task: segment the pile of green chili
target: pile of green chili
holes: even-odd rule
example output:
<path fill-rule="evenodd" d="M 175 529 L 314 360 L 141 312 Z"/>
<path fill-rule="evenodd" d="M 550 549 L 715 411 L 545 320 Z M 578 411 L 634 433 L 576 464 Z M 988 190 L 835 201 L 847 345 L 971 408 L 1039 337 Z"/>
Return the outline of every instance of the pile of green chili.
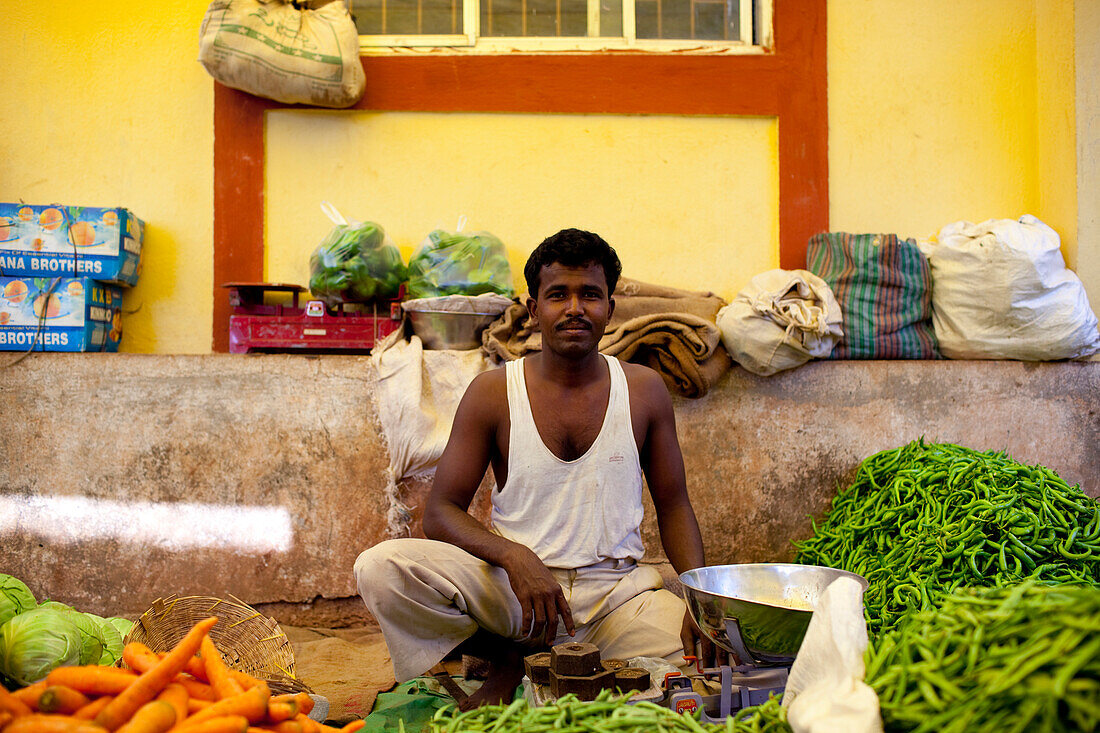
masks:
<path fill-rule="evenodd" d="M 1021 465 L 1002 452 L 981 452 L 950 443 L 926 443 L 923 439 L 867 457 L 859 466 L 853 483 L 835 496 L 830 510 L 809 539 L 796 543 L 796 562 L 840 568 L 863 575 L 870 584 L 863 598 L 871 638 L 895 626 L 904 615 L 917 610 L 933 608 L 944 594 L 962 586 L 1005 587 L 1029 578 L 1051 583 L 1100 583 L 1100 504 L 1044 466 Z"/>
<path fill-rule="evenodd" d="M 431 733 L 610 733 L 649 733 L 653 731 L 664 731 L 668 733 L 790 733 L 790 728 L 786 722 L 786 711 L 782 708 L 778 697 L 772 697 L 764 704 L 742 710 L 735 716 L 728 717 L 724 724 L 700 723 L 697 715 L 682 714 L 648 701 L 630 704 L 627 697 L 605 690 L 593 701 L 580 701 L 571 693 L 543 706 L 531 707 L 521 698 L 508 705 L 489 705 L 462 713 L 452 706 L 439 710 L 427 729 Z"/>
<path fill-rule="evenodd" d="M 1029 581 L 1010 588 L 962 589 L 943 598 L 939 609 L 918 612 L 902 620 L 896 628 L 879 638 L 868 653 L 867 680 L 878 694 L 885 731 L 951 732 L 956 731 L 1088 731 L 1100 729 L 1100 588 L 1081 586 L 1045 586 Z"/>

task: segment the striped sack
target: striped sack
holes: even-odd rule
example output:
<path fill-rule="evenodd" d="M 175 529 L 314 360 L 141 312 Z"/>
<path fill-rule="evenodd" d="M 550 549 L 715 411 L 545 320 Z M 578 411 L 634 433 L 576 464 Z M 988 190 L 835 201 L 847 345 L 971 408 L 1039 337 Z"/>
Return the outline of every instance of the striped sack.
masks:
<path fill-rule="evenodd" d="M 811 236 L 807 250 L 807 269 L 827 282 L 840 305 L 843 317 L 844 337 L 828 357 L 834 359 L 929 359 L 940 358 L 931 318 L 931 275 L 928 260 L 912 239 L 900 240 L 895 234 L 853 234 L 841 232 L 829 232 Z"/>

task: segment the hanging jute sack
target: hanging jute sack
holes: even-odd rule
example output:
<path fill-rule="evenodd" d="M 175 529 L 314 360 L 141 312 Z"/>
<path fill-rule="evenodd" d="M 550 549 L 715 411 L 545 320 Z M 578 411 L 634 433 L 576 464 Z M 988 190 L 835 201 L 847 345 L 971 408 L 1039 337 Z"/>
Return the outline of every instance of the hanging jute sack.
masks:
<path fill-rule="evenodd" d="M 822 279 L 805 270 L 788 271 L 777 269 L 756 275 L 731 303 L 718 312 L 716 322 L 722 334 L 722 342 L 731 357 L 747 370 L 762 376 L 769 376 L 779 371 L 798 367 L 813 358 L 826 358 L 843 336 L 841 308 L 829 287 Z"/>
<path fill-rule="evenodd" d="M 358 32 L 345 4 L 337 0 L 313 8 L 299 7 L 287 0 L 214 0 L 208 7 L 200 31 L 200 62 L 215 79 L 226 86 L 285 103 L 296 103 L 333 108 L 350 107 L 362 97 L 365 87 L 365 76 L 360 62 Z"/>

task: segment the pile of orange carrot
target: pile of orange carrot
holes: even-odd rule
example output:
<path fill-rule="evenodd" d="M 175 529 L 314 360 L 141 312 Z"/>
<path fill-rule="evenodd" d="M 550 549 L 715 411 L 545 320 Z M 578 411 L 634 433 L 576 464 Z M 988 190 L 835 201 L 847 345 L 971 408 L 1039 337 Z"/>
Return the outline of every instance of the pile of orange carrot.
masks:
<path fill-rule="evenodd" d="M 45 679 L 11 693 L 0 686 L 0 733 L 332 733 L 339 731 L 350 733 L 365 725 L 361 720 L 341 728 L 326 726 L 308 718 L 314 700 L 307 694 L 272 695 L 266 683 L 226 665 L 208 633 L 218 620 L 212 616 L 197 623 L 171 651 L 158 655 L 143 644 L 132 642 L 124 647 L 123 660 L 129 669 L 104 666 L 72 666 L 55 668 Z"/>

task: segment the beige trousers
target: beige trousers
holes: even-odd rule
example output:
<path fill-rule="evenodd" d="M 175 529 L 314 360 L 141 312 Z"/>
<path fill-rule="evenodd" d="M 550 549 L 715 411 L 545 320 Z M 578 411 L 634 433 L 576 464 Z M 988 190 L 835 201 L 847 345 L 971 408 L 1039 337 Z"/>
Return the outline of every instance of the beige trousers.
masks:
<path fill-rule="evenodd" d="M 503 569 L 483 561 L 448 543 L 422 539 L 397 539 L 383 542 L 359 554 L 354 567 L 359 593 L 379 623 L 390 652 L 396 678 L 400 683 L 424 674 L 480 628 L 509 639 L 523 639 L 521 609 Z M 655 568 L 628 561 L 609 561 L 577 569 L 551 569 L 570 606 L 577 634 L 570 638 L 559 621 L 556 644 L 572 640 L 597 644 L 604 658 L 657 657 L 677 666 L 684 665 L 680 631 L 686 608 L 682 599 L 662 588 L 661 576 Z"/>

